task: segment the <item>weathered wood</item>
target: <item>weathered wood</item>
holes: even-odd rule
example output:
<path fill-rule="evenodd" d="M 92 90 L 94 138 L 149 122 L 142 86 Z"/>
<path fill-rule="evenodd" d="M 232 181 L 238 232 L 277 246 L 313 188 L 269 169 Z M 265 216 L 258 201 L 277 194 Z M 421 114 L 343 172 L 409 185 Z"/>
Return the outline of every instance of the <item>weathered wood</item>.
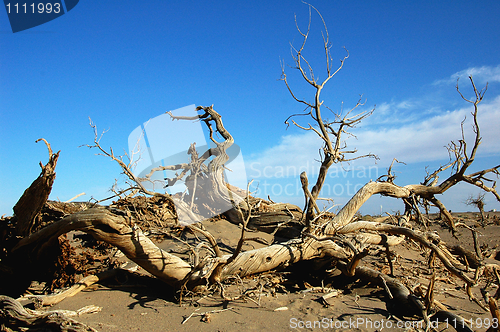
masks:
<path fill-rule="evenodd" d="M 75 295 L 86 288 L 96 283 L 104 280 L 111 277 L 116 276 L 118 270 L 114 269 L 114 270 L 105 271 L 100 273 L 96 275 L 90 275 L 85 277 L 75 284 L 69 288 L 63 291 L 56 294 L 42 295 L 26 295 L 21 298 L 23 298 L 32 300 L 36 306 L 51 306 L 56 304 L 62 301 L 67 298 Z"/>
<path fill-rule="evenodd" d="M 408 288 L 396 279 L 388 276 L 385 274 L 370 268 L 359 266 L 355 270 L 355 277 L 363 279 L 384 287 L 388 293 L 390 299 L 389 303 L 399 310 L 401 314 L 410 316 L 417 315 L 421 316 L 425 309 L 421 301 L 416 300 L 416 298 L 412 298 L 412 295 Z"/>
<path fill-rule="evenodd" d="M 226 129 L 223 124 L 221 115 L 214 110 L 213 105 L 208 107 L 198 106 L 195 111 L 203 111 L 203 113 L 193 117 L 179 116 L 174 116 L 171 112 L 167 112 L 172 119 L 181 120 L 196 120 L 198 119 L 206 124 L 210 132 L 210 139 L 214 145 L 199 156 L 193 146 L 188 151 L 192 159 L 190 164 L 185 164 L 183 175 L 188 169 L 192 173 L 185 179 L 191 199 L 190 206 L 191 211 L 195 197 L 199 210 L 208 207 L 219 214 L 225 212 L 226 217 L 233 223 L 238 224 L 242 223 L 244 218 L 242 214 L 241 210 L 249 210 L 243 198 L 225 182 L 224 176 L 225 164 L 230 159 L 226 152 L 234 143 L 233 137 Z M 215 126 L 215 130 L 224 138 L 222 142 L 215 140 L 214 135 L 213 123 Z M 190 223 L 190 213 L 184 211 L 187 218 L 187 222 Z M 205 166 L 203 163 L 213 156 L 213 159 Z M 157 169 L 165 169 L 172 166 L 160 167 Z"/>
<path fill-rule="evenodd" d="M 49 196 L 56 176 L 55 169 L 60 151 L 54 154 L 48 142 L 44 139 L 40 139 L 35 142 L 42 140 L 47 144 L 49 152 L 49 160 L 45 166 L 40 161 L 41 172 L 38 178 L 33 181 L 29 188 L 27 188 L 21 197 L 13 208 L 14 213 L 17 218 L 16 227 L 16 233 L 20 236 L 28 236 L 37 223 L 37 219 L 43 206 L 46 203 Z"/>
<path fill-rule="evenodd" d="M 461 270 L 456 267 L 460 265 L 448 250 L 445 243 L 441 241 L 438 235 L 429 232 L 425 233 L 404 227 L 387 224 L 364 221 L 355 221 L 337 230 L 337 234 L 343 234 L 352 233 L 361 230 L 368 230 L 386 233 L 394 235 L 403 235 L 416 241 L 433 251 L 448 270 L 455 275 L 464 281 L 469 285 L 473 285 L 474 281 Z"/>
<path fill-rule="evenodd" d="M 76 312 L 63 310 L 57 310 L 44 312 L 40 311 L 26 309 L 16 300 L 8 296 L 0 295 L 0 318 L 2 330 L 5 327 L 7 331 L 35 330 L 61 332 L 98 332 L 91 327 L 77 321 L 68 316 L 77 316 L 83 311 L 89 309 L 93 312 L 101 309 L 94 306 L 91 308 L 83 308 Z"/>
<path fill-rule="evenodd" d="M 191 266 L 180 258 L 170 254 L 160 249 L 135 226 L 131 226 L 129 220 L 125 217 L 103 208 L 93 208 L 84 211 L 78 212 L 64 218 L 21 240 L 14 250 L 31 245 L 36 246 L 39 253 L 59 236 L 73 230 L 79 230 L 89 233 L 96 239 L 112 244 L 122 251 L 127 257 L 161 280 L 171 285 L 177 286 L 184 281 L 195 282 L 203 277 L 210 277 L 209 273 L 201 271 L 194 271 Z M 283 267 L 299 261 L 330 256 L 340 260 L 348 258 L 343 248 L 331 241 L 316 241 L 311 239 L 306 241 L 298 240 L 293 240 L 280 244 L 244 252 L 237 256 L 235 260 L 225 266 L 222 272 L 221 280 L 236 274 L 244 276 L 270 270 L 279 267 Z M 231 255 L 222 257 L 227 260 Z"/>
<path fill-rule="evenodd" d="M 131 225 L 131 221 L 126 217 L 102 208 L 93 208 L 84 211 L 78 212 L 64 218 L 21 240 L 13 250 L 29 245 L 37 245 L 39 255 L 61 235 L 73 230 L 80 230 L 90 234 L 97 240 L 104 241 L 117 247 L 130 259 L 155 276 L 169 284 L 176 285 L 185 278 L 191 270 L 191 266 L 180 258 L 160 249 L 148 238 L 144 234 L 139 227 Z M 114 211 L 120 213 L 119 209 Z"/>
<path fill-rule="evenodd" d="M 269 271 L 278 267 L 282 268 L 302 260 L 309 260 L 329 256 L 336 259 L 347 259 L 348 257 L 343 248 L 342 248 L 332 241 L 317 241 L 313 239 L 303 240 L 294 239 L 284 243 L 272 245 L 264 248 L 256 249 L 244 252 L 237 256 L 233 262 L 225 266 L 222 271 L 221 280 L 234 275 L 238 275 L 241 277 L 262 272 Z"/>
<path fill-rule="evenodd" d="M 304 225 L 300 222 L 302 215 L 301 209 L 294 205 L 290 204 L 274 204 L 265 209 L 268 211 L 259 211 L 255 213 L 256 215 L 251 217 L 247 226 L 250 229 L 255 229 L 267 233 L 274 233 L 281 229 L 281 230 L 293 228 L 296 228 L 295 234 L 295 236 L 291 236 L 288 238 L 294 238 L 300 235 L 300 231 Z"/>
<path fill-rule="evenodd" d="M 369 182 L 362 187 L 349 201 L 340 211 L 326 226 L 324 232 L 326 234 L 334 234 L 336 230 L 350 223 L 357 212 L 361 207 L 372 195 L 379 194 L 387 196 L 399 198 L 408 197 L 411 192 L 408 188 L 402 187 L 386 182 Z"/>

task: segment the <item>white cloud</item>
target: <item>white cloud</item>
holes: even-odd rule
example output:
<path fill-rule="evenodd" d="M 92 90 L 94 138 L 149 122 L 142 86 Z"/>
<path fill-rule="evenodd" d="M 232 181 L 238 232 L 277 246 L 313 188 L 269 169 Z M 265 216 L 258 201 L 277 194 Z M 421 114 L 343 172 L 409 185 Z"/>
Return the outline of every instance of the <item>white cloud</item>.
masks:
<path fill-rule="evenodd" d="M 314 159 L 319 159 L 318 151 L 321 147 L 321 141 L 315 133 L 309 131 L 298 134 L 283 136 L 279 144 L 266 150 L 259 154 L 251 156 L 245 160 L 249 177 L 273 177 L 277 176 L 279 177 L 296 176 L 299 168 L 304 167 L 313 167 Z M 283 168 L 288 168 L 285 174 L 281 175 Z M 305 170 L 310 173 L 309 169 Z"/>
<path fill-rule="evenodd" d="M 405 100 L 395 100 L 379 103 L 374 114 L 351 131 L 356 137 L 346 137 L 349 149 L 357 149 L 359 155 L 374 153 L 381 157 L 375 166 L 373 159 L 360 159 L 344 165 L 345 169 L 332 167 L 327 177 L 321 196 L 335 198 L 335 203 L 342 205 L 353 195 L 355 190 L 371 179 L 374 180 L 384 173 L 394 158 L 406 163 L 411 170 L 411 163 L 423 163 L 429 165 L 447 162 L 449 157 L 446 147 L 452 140 L 457 141 L 462 138 L 461 123 L 466 119 L 463 126 L 469 153 L 474 138 L 474 134 L 471 127 L 473 106 L 461 100 L 459 96 L 448 88 L 435 86 L 443 83 L 456 82 L 456 78 L 473 75 L 476 86 L 481 89 L 487 80 L 491 83 L 500 82 L 500 65 L 496 67 L 486 67 L 472 68 L 456 73 L 448 79 L 434 82 L 434 87 L 429 94 Z M 319 169 L 319 152 L 323 143 L 313 131 L 298 131 L 294 134 L 283 136 L 280 142 L 273 147 L 246 158 L 247 176 L 255 180 L 264 196 L 269 195 L 278 201 L 292 201 L 301 206 L 303 198 L 298 178 L 301 171 L 306 171 L 311 182 Z M 491 84 L 485 98 L 479 106 L 478 118 L 482 139 L 475 164 L 476 170 L 487 168 L 500 164 L 500 116 L 500 96 L 497 84 Z M 473 186 L 463 184 L 458 186 L 442 197 L 443 204 L 455 211 L 471 209 L 461 203 L 468 195 L 477 191 Z M 370 199 L 362 208 L 363 213 L 377 213 L 383 205 L 384 211 L 403 208 L 401 201 L 376 196 Z M 423 170 L 417 174 L 406 173 L 399 178 L 405 183 L 419 183 L 422 179 Z M 485 164 L 481 156 L 494 156 L 497 160 L 494 165 Z M 490 197 L 488 209 L 499 208 L 500 204 Z M 462 83 L 464 93 L 472 93 L 468 81 Z M 356 171 L 369 169 L 366 176 Z"/>
<path fill-rule="evenodd" d="M 388 102 L 384 102 L 376 106 L 374 114 L 363 122 L 362 125 L 397 124 L 412 122 L 414 121 L 422 115 L 421 112 L 412 112 L 421 108 L 416 101 L 410 100 L 406 100 L 399 102 L 394 101 Z"/>
<path fill-rule="evenodd" d="M 456 83 L 458 78 L 462 80 L 467 79 L 467 77 L 472 76 L 476 84 L 484 85 L 487 82 L 500 82 L 500 65 L 494 67 L 491 66 L 473 67 L 455 73 L 446 79 L 434 81 L 433 85 L 436 85 Z"/>
<path fill-rule="evenodd" d="M 363 131 L 358 134 L 358 151 L 363 152 L 367 151 L 377 152 L 382 162 L 387 162 L 395 158 L 408 163 L 446 159 L 448 155 L 444 147 L 452 140 L 457 140 L 461 138 L 461 122 L 466 118 L 464 125 L 465 138 L 472 143 L 473 135 L 471 125 L 472 117 L 470 113 L 472 106 L 429 117 L 425 120 L 413 122 L 399 127 L 392 127 L 387 129 Z M 478 153 L 483 154 L 500 153 L 498 142 L 500 118 L 500 95 L 489 103 L 480 104 L 479 124 L 483 139 Z"/>
<path fill-rule="evenodd" d="M 357 138 L 347 138 L 348 148 L 356 148 L 360 154 L 375 153 L 380 157 L 379 165 L 386 168 L 394 158 L 406 163 L 425 162 L 440 160 L 447 161 L 448 157 L 447 151 L 444 147 L 451 141 L 461 139 L 461 122 L 466 118 L 464 125 L 465 138 L 472 143 L 473 135 L 471 125 L 472 117 L 470 113 L 474 108 L 468 106 L 456 110 L 431 114 L 422 120 L 396 123 L 389 121 L 390 126 L 374 125 L 354 129 L 353 133 Z M 279 144 L 247 159 L 245 164 L 252 169 L 248 174 L 252 177 L 257 177 L 265 172 L 267 178 L 278 173 L 279 177 L 298 176 L 303 169 L 310 174 L 317 172 L 319 163 L 313 161 L 319 159 L 319 153 L 322 143 L 315 133 L 309 131 L 293 135 L 284 136 Z M 488 102 L 484 101 L 480 104 L 479 119 L 482 141 L 478 155 L 495 154 L 500 154 L 500 144 L 498 144 L 500 119 L 500 95 Z M 363 165 L 374 165 L 372 160 L 363 159 L 353 162 L 352 166 Z M 393 113 L 388 111 L 389 104 L 383 107 L 381 112 Z"/>

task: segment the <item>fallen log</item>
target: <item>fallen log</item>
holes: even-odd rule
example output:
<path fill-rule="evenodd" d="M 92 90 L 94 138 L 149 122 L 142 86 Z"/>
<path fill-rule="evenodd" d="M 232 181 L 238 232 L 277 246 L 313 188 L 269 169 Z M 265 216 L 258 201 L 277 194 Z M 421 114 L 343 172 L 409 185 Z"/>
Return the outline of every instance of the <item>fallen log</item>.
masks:
<path fill-rule="evenodd" d="M 95 306 L 88 306 L 76 311 L 61 310 L 47 311 L 48 312 L 27 309 L 22 306 L 20 302 L 8 296 L 0 295 L 0 326 L 2 331 L 7 331 L 34 330 L 61 332 L 98 332 L 95 329 L 69 317 L 78 316 L 84 313 L 92 313 L 100 311 L 100 308 Z"/>
<path fill-rule="evenodd" d="M 24 299 L 28 299 L 34 302 L 36 307 L 51 306 L 61 302 L 62 301 L 67 298 L 75 295 L 86 288 L 98 282 L 102 281 L 111 277 L 116 276 L 118 269 L 111 270 L 105 271 L 95 275 L 90 275 L 84 278 L 69 288 L 61 292 L 56 294 L 42 295 L 25 295 L 18 300 Z"/>
<path fill-rule="evenodd" d="M 21 240 L 12 250 L 15 251 L 32 244 L 36 249 L 37 255 L 42 255 L 45 249 L 51 246 L 57 239 L 61 235 L 73 230 L 80 230 L 90 234 L 97 240 L 106 242 L 118 248 L 130 259 L 155 276 L 169 284 L 175 285 L 184 279 L 191 270 L 191 266 L 186 262 L 178 257 L 158 248 L 149 238 L 145 236 L 139 227 L 132 225 L 130 218 L 124 216 L 120 210 L 114 210 L 116 214 L 105 208 L 94 208 L 78 212 L 64 218 Z"/>
<path fill-rule="evenodd" d="M 23 239 L 14 247 L 13 252 L 32 245 L 39 256 L 61 235 L 74 230 L 79 230 L 90 234 L 97 240 L 104 241 L 118 248 L 131 260 L 159 279 L 173 286 L 179 286 L 187 282 L 195 284 L 201 279 L 210 277 L 213 267 L 219 263 L 227 260 L 231 255 L 207 259 L 204 265 L 197 268 L 192 266 L 177 256 L 171 254 L 157 247 L 133 222 L 131 218 L 124 216 L 122 211 L 102 208 L 93 208 L 78 212 L 64 218 Z M 345 260 L 349 258 L 344 249 L 332 241 L 323 241 L 295 239 L 284 243 L 276 244 L 263 248 L 242 252 L 230 263 L 225 265 L 220 276 L 222 280 L 228 277 L 236 275 L 243 276 L 271 270 L 280 267 L 284 267 L 302 260 L 306 260 L 328 256 Z"/>

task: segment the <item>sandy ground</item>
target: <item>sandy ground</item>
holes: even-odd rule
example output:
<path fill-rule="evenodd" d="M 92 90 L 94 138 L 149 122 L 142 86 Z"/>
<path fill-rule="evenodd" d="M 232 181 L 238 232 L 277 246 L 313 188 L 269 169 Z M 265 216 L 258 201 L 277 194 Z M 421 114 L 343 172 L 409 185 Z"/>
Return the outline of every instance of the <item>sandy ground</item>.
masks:
<path fill-rule="evenodd" d="M 172 289 L 156 279 L 136 274 L 124 275 L 117 279 L 94 285 L 71 298 L 66 299 L 51 309 L 62 309 L 75 310 L 88 305 L 95 305 L 103 308 L 99 313 L 82 315 L 76 319 L 104 332 L 109 331 L 262 331 L 266 330 L 281 331 L 312 331 L 316 330 L 341 331 L 406 331 L 411 324 L 418 324 L 417 318 L 393 317 L 386 307 L 387 293 L 379 286 L 347 278 L 334 271 L 324 278 L 324 273 L 316 272 L 310 263 L 296 266 L 293 273 L 287 271 L 265 274 L 237 281 L 227 287 L 227 295 L 234 296 L 253 288 L 249 298 L 224 303 L 219 294 L 188 298 L 180 305 Z M 435 298 L 468 320 L 473 319 L 473 331 L 487 331 L 483 324 L 489 324 L 490 315 L 468 299 L 461 281 L 447 273 L 440 273 L 435 290 Z M 395 263 L 395 276 L 411 288 L 418 284 L 427 285 L 432 272 L 426 265 L 427 258 L 413 242 L 393 248 L 397 257 Z M 226 222 L 221 221 L 206 225 L 219 241 L 234 247 L 239 235 L 239 228 Z M 491 253 L 499 246 L 500 226 L 492 224 L 483 228 L 477 228 L 480 232 L 479 241 Z M 447 230 L 433 222 L 431 229 L 440 233 L 443 240 L 458 243 L 473 251 L 471 232 L 461 227 L 457 241 Z M 382 251 L 377 255 L 366 257 L 361 264 L 389 272 Z M 340 290 L 340 295 L 329 298 L 325 304 L 317 299 L 325 293 L 309 290 L 313 286 L 321 286 L 321 280 L 329 293 L 333 288 Z M 452 331 L 452 321 L 435 326 L 437 331 Z M 455 213 L 456 218 L 468 219 L 478 215 L 469 213 Z M 475 287 L 474 294 L 480 299 L 479 287 Z M 488 290 L 492 295 L 497 288 L 492 287 Z M 169 243 L 161 243 L 165 248 Z M 475 224 L 469 220 L 467 224 Z"/>

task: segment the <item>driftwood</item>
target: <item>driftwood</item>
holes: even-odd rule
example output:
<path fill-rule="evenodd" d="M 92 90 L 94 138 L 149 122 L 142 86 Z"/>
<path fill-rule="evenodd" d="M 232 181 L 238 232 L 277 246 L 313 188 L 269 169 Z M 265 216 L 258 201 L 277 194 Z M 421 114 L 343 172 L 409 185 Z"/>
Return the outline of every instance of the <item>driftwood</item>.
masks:
<path fill-rule="evenodd" d="M 0 326 L 3 331 L 19 331 L 28 330 L 32 331 L 37 330 L 43 331 L 80 332 L 98 332 L 96 330 L 71 318 L 86 313 L 94 313 L 100 311 L 100 308 L 95 306 L 87 306 L 77 311 L 59 310 L 45 312 L 41 311 L 26 309 L 16 300 L 8 296 L 0 295 Z"/>
<path fill-rule="evenodd" d="M 114 276 L 117 274 L 117 270 L 108 270 L 110 271 L 105 271 L 96 275 L 90 275 L 82 279 L 77 283 L 65 290 L 56 294 L 44 295 L 26 295 L 21 298 L 24 299 L 28 299 L 34 302 L 36 307 L 51 306 L 56 304 L 60 302 L 69 297 L 74 296 L 86 288 L 96 283 L 104 280 Z"/>

